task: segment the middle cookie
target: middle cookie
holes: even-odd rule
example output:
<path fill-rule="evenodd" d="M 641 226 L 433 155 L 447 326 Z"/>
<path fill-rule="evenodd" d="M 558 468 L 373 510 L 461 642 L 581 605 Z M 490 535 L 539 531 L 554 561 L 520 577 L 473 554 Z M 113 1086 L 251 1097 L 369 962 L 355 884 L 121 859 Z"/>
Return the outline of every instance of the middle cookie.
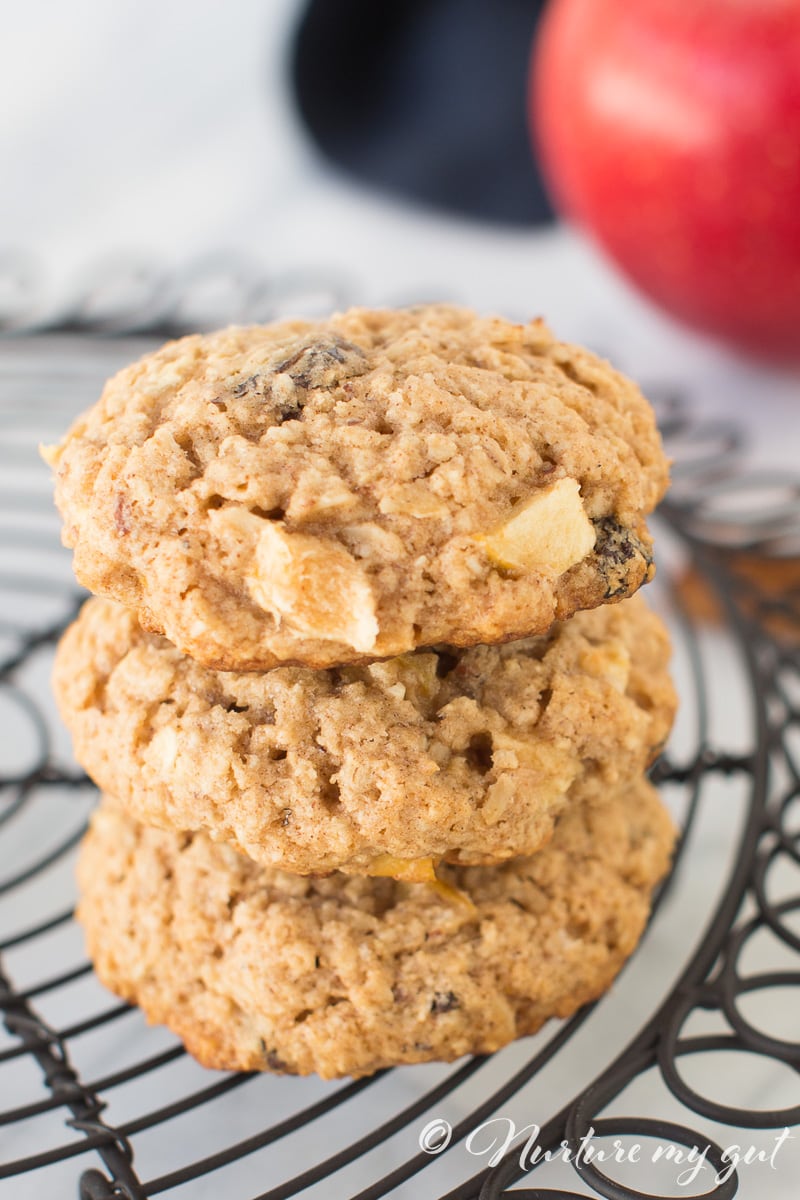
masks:
<path fill-rule="evenodd" d="M 77 758 L 101 788 L 112 793 L 142 822 L 181 831 L 203 830 L 263 864 L 306 875 L 334 871 L 425 880 L 438 860 L 469 864 L 491 863 L 536 852 L 548 839 L 565 804 L 598 796 L 641 773 L 663 745 L 675 712 L 675 696 L 668 673 L 669 643 L 662 622 L 637 598 L 579 614 L 539 637 L 487 648 L 421 650 L 381 662 L 323 670 L 284 666 L 264 673 L 221 672 L 202 667 L 162 637 L 144 632 L 131 611 L 110 601 L 92 598 L 60 642 L 53 681 L 62 715 L 72 735 Z"/>

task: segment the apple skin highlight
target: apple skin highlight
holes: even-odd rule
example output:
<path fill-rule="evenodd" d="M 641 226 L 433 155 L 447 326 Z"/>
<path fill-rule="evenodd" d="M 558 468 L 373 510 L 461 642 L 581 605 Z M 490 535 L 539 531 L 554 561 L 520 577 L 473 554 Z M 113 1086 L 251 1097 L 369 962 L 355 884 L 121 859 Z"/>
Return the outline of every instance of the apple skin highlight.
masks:
<path fill-rule="evenodd" d="M 554 0 L 546 12 L 533 50 L 529 88 L 529 115 L 545 176 L 560 212 L 590 234 L 636 286 L 675 317 L 758 357 L 800 362 L 800 0 L 707 0 L 701 5 L 678 5 L 660 0 Z"/>

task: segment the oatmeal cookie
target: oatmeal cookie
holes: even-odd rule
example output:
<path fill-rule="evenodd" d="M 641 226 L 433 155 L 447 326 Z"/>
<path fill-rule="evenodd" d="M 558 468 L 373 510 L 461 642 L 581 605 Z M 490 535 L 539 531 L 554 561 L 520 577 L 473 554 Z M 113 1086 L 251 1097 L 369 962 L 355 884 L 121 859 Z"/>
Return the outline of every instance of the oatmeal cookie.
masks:
<path fill-rule="evenodd" d="M 226 1069 L 252 1069 L 336 1077 L 365 1075 L 387 1066 L 490 1052 L 523 1035 L 533 1033 L 551 1016 L 565 1017 L 606 989 L 637 943 L 647 919 L 652 889 L 666 871 L 673 840 L 673 827 L 653 788 L 642 779 L 594 804 L 576 804 L 563 812 L 550 843 L 536 855 L 495 867 L 447 867 L 446 874 L 472 903 L 451 903 L 427 885 L 340 875 L 309 879 L 265 868 L 200 834 L 182 835 L 141 826 L 108 798 L 95 814 L 78 862 L 82 896 L 78 913 L 99 978 L 117 994 L 140 1005 L 150 1022 L 167 1024 L 205 1066 Z"/>
<path fill-rule="evenodd" d="M 430 877 L 435 859 L 482 864 L 536 851 L 550 837 L 555 817 L 565 804 L 595 797 L 643 772 L 667 736 L 676 702 L 667 669 L 669 645 L 665 628 L 637 596 L 623 603 L 579 614 L 537 638 L 493 647 L 421 650 L 391 660 L 319 671 L 288 666 L 261 673 L 212 671 L 177 651 L 165 638 L 144 632 L 132 611 L 110 601 L 91 599 L 59 645 L 54 678 L 56 695 L 79 760 L 92 777 L 143 822 L 180 831 L 203 830 L 216 840 L 226 841 L 262 864 L 307 874 L 328 871 Z"/>
<path fill-rule="evenodd" d="M 634 384 L 585 350 L 556 341 L 542 323 L 514 324 L 445 305 L 393 311 L 354 310 L 321 322 L 296 321 L 231 330 L 174 341 L 113 377 L 98 402 L 45 457 L 57 469 L 56 498 L 79 580 L 91 590 L 137 609 L 142 623 L 209 667 L 260 671 L 283 663 L 325 667 L 395 656 L 424 645 L 496 643 L 542 633 L 557 619 L 631 594 L 652 575 L 651 541 L 644 521 L 667 487 L 667 467 L 651 409 Z"/>

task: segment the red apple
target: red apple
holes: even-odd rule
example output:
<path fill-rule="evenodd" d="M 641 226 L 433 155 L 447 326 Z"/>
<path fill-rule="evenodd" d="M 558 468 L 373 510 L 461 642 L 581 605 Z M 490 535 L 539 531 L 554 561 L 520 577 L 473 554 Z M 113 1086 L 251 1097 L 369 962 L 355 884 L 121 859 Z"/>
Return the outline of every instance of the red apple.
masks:
<path fill-rule="evenodd" d="M 539 29 L 532 63 L 529 104 L 544 171 L 557 205 L 571 219 L 591 233 L 636 285 L 676 317 L 758 354 L 800 360 L 800 0 L 551 0 Z"/>

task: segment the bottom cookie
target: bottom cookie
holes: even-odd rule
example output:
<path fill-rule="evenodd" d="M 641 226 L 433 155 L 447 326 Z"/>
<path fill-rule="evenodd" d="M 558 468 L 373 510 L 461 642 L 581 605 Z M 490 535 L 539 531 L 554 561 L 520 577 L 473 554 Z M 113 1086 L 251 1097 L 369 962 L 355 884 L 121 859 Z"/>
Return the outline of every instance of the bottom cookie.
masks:
<path fill-rule="evenodd" d="M 515 1038 L 535 1032 L 549 1017 L 565 1017 L 606 989 L 636 945 L 648 916 L 652 890 L 667 870 L 675 829 L 653 787 L 643 780 L 604 800 L 570 807 L 561 815 L 550 843 L 535 855 L 491 867 L 442 867 L 440 876 L 463 893 L 459 900 L 426 885 L 355 876 L 301 877 L 262 867 L 202 834 L 181 835 L 142 826 L 106 797 L 95 814 L 81 850 L 78 872 L 81 897 L 78 913 L 99 978 L 116 993 L 140 1006 L 150 1022 L 167 1024 L 205 1066 L 226 1069 L 255 1069 L 331 1077 L 365 1075 L 384 1067 L 494 1051 Z"/>

